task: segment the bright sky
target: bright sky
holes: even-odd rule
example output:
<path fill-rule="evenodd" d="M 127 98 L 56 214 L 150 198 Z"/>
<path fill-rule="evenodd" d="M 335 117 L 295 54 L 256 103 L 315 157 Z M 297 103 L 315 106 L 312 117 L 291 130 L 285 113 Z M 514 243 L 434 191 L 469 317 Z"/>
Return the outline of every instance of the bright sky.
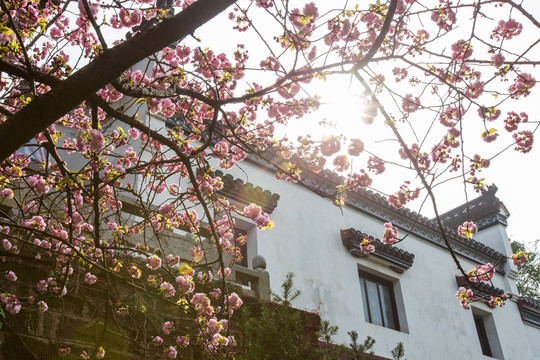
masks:
<path fill-rule="evenodd" d="M 530 153 L 523 154 L 510 150 L 495 160 L 491 168 L 482 171 L 479 177 L 486 178 L 486 184 L 496 184 L 499 190 L 497 195 L 505 204 L 511 214 L 509 221 L 508 234 L 512 239 L 524 242 L 531 242 L 540 237 L 540 231 L 529 224 L 536 219 L 536 204 L 540 204 L 540 190 L 535 186 L 540 174 L 540 169 L 537 164 L 540 160 L 538 139 Z M 289 125 L 284 132 L 291 138 L 297 137 L 292 135 L 309 128 L 315 139 L 320 138 L 327 129 L 316 130 L 315 124 L 324 119 L 337 123 L 336 133 L 343 132 L 349 136 L 361 138 L 367 145 L 377 146 L 382 153 L 395 158 L 397 151 L 396 143 L 391 141 L 374 143 L 388 130 L 382 125 L 383 119 L 378 117 L 373 125 L 364 125 L 360 119 L 363 110 L 361 100 L 361 90 L 355 81 L 349 87 L 349 77 L 328 77 L 327 82 L 320 82 L 307 88 L 311 95 L 318 94 L 321 98 L 322 105 L 320 111 Z M 226 19 L 226 13 L 217 18 L 195 34 L 203 39 L 206 47 L 207 39 L 212 46 L 225 52 L 230 51 L 232 46 L 245 40 L 236 40 L 235 34 L 227 31 L 231 24 Z M 458 179 L 435 189 L 438 200 L 439 212 L 444 212 L 465 202 L 464 188 L 462 179 Z M 481 132 L 474 124 L 465 136 L 464 146 L 468 146 L 468 153 L 472 155 L 477 152 L 485 156 L 492 156 L 501 147 L 509 142 L 497 142 L 487 145 L 478 140 Z M 386 177 L 376 177 L 375 188 L 394 193 L 406 178 L 401 171 L 389 170 Z M 536 122 L 540 120 L 534 111 L 540 98 L 538 91 L 519 103 L 521 108 L 504 108 L 502 118 L 509 110 L 529 112 L 529 122 Z M 414 127 L 422 128 L 429 125 L 434 115 L 425 113 L 409 119 Z M 458 23 L 460 31 L 454 36 L 467 37 L 470 32 L 467 17 L 463 16 Z M 540 14 L 540 3 L 536 0 L 523 0 L 523 6 L 534 14 Z M 261 47 L 252 47 L 246 45 L 252 59 L 259 61 L 264 53 L 259 54 Z M 434 215 L 430 202 L 426 202 L 421 214 L 431 217 Z M 531 55 L 535 59 L 540 59 L 540 49 L 535 48 Z M 388 80 L 392 78 L 390 67 L 382 70 Z M 514 15 L 493 13 L 498 18 L 516 17 Z M 419 211 L 419 201 L 408 206 L 413 210 Z M 468 190 L 469 199 L 479 196 L 472 190 Z M 515 40 L 516 50 L 526 43 Z M 324 13 L 322 2 L 318 1 L 320 14 Z M 533 35 L 525 29 L 521 37 Z M 455 39 L 446 39 L 445 46 L 451 44 Z M 265 31 L 272 26 L 270 22 L 264 24 Z M 505 91 L 509 84 L 501 84 Z M 250 33 L 251 39 L 255 39 L 255 33 Z M 360 159 L 363 166 L 367 158 Z M 475 51 L 480 53 L 482 49 L 476 47 Z M 349 2 L 349 7 L 353 7 L 355 3 Z M 268 42 L 275 45 L 271 37 Z M 510 140 L 509 135 L 500 133 Z M 480 148 L 471 149 L 474 144 Z M 264 79 L 256 79 L 261 84 Z M 475 108 L 470 115 L 477 113 Z M 488 97 L 485 105 L 490 104 Z M 500 132 L 506 131 L 500 127 Z M 472 124 L 473 120 L 466 119 Z M 490 33 L 492 26 L 486 33 Z M 489 73 L 482 78 L 489 77 Z M 540 78 L 538 72 L 535 77 Z M 301 4 L 306 2 L 295 1 Z"/>

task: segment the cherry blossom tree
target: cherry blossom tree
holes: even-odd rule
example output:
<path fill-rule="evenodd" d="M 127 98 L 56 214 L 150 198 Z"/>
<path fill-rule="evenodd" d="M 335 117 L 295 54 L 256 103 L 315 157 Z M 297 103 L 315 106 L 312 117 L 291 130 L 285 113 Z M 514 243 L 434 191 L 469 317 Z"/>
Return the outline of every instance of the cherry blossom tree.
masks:
<path fill-rule="evenodd" d="M 526 5 L 509 0 L 459 1 L 388 0 L 359 5 L 267 0 L 156 0 L 112 1 L 10 0 L 0 2 L 0 127 L 2 255 L 12 265 L 3 282 L 1 300 L 6 313 L 15 316 L 24 309 L 47 312 L 50 301 L 75 293 L 82 287 L 102 291 L 107 314 L 112 313 L 116 324 L 133 330 L 139 350 L 148 356 L 174 358 L 188 346 L 215 357 L 235 345 L 234 336 L 227 330 L 232 314 L 242 306 L 242 299 L 228 288 L 229 258 L 238 263 L 245 238 L 234 232 L 234 215 L 243 215 L 263 230 L 274 224 L 257 203 L 239 209 L 217 194 L 224 182 L 212 169 L 240 167 L 247 156 L 255 156 L 275 170 L 277 179 L 301 183 L 306 173 L 326 174 L 325 168 L 342 175 L 342 183 L 331 193 L 312 190 L 344 207 L 348 192 L 366 188 L 382 192 L 397 209 L 418 198 L 430 199 L 443 237 L 453 259 L 472 287 L 476 281 L 491 281 L 496 267 L 487 263 L 467 272 L 458 261 L 438 214 L 434 189 L 450 181 L 463 182 L 466 190 L 484 191 L 486 182 L 479 173 L 494 165 L 503 152 L 530 153 L 538 122 L 524 110 L 527 98 L 534 90 L 539 36 L 523 36 L 525 31 L 539 35 L 540 24 Z M 290 141 L 282 128 L 315 117 L 326 101 L 316 93 L 330 79 L 342 79 L 344 86 L 362 95 L 350 112 L 354 126 L 319 138 L 305 133 Z M 24 259 L 41 264 L 49 274 L 32 285 L 31 290 L 18 293 L 20 277 L 15 265 Z M 169 253 L 167 234 L 177 232 L 192 241 L 191 258 L 180 260 L 179 254 Z M 159 301 L 173 311 L 144 328 L 139 321 L 152 301 Z M 229 31 L 239 45 L 218 50 L 213 43 L 217 28 Z M 384 244 L 394 244 L 407 238 L 388 222 L 381 231 Z M 377 189 L 377 180 L 399 168 L 401 183 L 392 182 L 393 189 Z M 459 226 L 459 234 L 469 240 L 478 230 L 472 221 Z M 472 291 L 462 288 L 457 295 L 464 307 L 475 298 Z M 99 343 L 81 356 L 103 357 L 106 350 Z M 367 238 L 362 251 L 373 252 L 374 246 Z M 357 125 L 378 130 L 368 136 Z M 217 26 L 205 31 L 204 23 Z"/>

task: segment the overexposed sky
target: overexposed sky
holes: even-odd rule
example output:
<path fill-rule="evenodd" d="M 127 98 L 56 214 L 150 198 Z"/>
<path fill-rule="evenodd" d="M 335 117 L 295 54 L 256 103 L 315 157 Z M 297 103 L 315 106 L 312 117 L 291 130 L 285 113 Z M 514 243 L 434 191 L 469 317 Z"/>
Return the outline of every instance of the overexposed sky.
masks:
<path fill-rule="evenodd" d="M 319 111 L 289 124 L 281 133 L 293 138 L 308 129 L 316 140 L 332 129 L 318 129 L 316 124 L 324 119 L 336 124 L 335 133 L 343 132 L 350 138 L 356 137 L 378 149 L 376 154 L 389 160 L 397 157 L 397 145 L 395 141 L 385 140 L 390 138 L 388 129 L 382 125 L 383 119 L 378 117 L 373 125 L 366 125 L 360 120 L 363 109 L 360 86 L 354 81 L 350 84 L 348 76 L 335 76 L 304 87 L 309 94 L 320 96 L 322 105 Z M 491 168 L 484 170 L 476 176 L 486 179 L 486 184 L 496 184 L 499 189 L 497 195 L 504 202 L 510 213 L 508 233 L 513 240 L 531 242 L 540 237 L 540 230 L 530 225 L 537 217 L 536 204 L 540 204 L 540 189 L 535 185 L 540 174 L 538 140 L 529 154 L 521 154 L 511 149 L 493 160 Z M 255 68 L 268 53 L 258 40 L 254 31 L 248 29 L 247 38 L 229 30 L 231 22 L 226 19 L 227 14 L 222 14 L 195 33 L 203 40 L 201 47 L 209 46 L 217 51 L 229 52 L 238 43 L 245 43 Z M 501 135 L 499 140 L 491 144 L 485 144 L 480 139 L 482 124 L 476 115 L 476 108 L 471 108 L 464 121 L 464 148 L 470 156 L 477 153 L 489 158 L 494 155 L 503 147 L 511 143 L 512 137 L 502 128 L 501 121 L 495 125 Z M 457 179 L 435 188 L 440 214 L 465 202 L 463 179 Z M 528 112 L 530 122 L 540 121 L 537 109 L 540 96 L 537 88 L 529 97 L 501 107 L 503 120 L 507 111 Z M 410 175 L 388 166 L 387 173 L 382 177 L 374 176 L 374 187 L 385 192 L 395 192 Z M 468 38 L 472 27 L 471 17 L 458 13 L 457 31 L 443 38 L 436 48 L 441 50 L 461 37 Z M 494 19 L 484 18 L 476 24 L 477 30 L 488 36 L 499 19 L 519 18 L 519 14 L 509 14 L 503 11 L 486 7 L 486 14 Z M 504 44 L 517 52 L 530 44 L 530 38 L 540 38 L 538 29 L 526 28 L 519 37 Z M 421 133 L 426 131 L 436 114 L 428 112 L 418 112 L 409 117 L 410 124 Z M 391 70 L 394 65 L 373 67 L 385 75 L 389 86 L 396 86 L 401 89 L 408 84 L 396 84 L 392 82 Z M 279 30 L 272 21 L 261 19 L 261 23 L 256 24 L 263 34 L 271 34 L 271 30 Z M 521 4 L 533 14 L 540 14 L 540 2 L 536 0 L 524 0 Z M 325 7 L 337 6 L 337 2 L 316 1 L 321 15 L 325 12 Z M 434 213 L 429 200 L 420 211 L 426 216 L 432 217 Z M 540 45 L 528 52 L 531 59 L 540 61 Z M 495 70 L 487 64 L 483 69 L 483 80 L 488 79 Z M 258 77 L 254 80 L 248 73 L 244 81 L 255 81 L 264 84 L 274 80 Z M 485 106 L 492 106 L 495 101 L 488 95 L 480 99 Z M 475 56 L 481 57 L 485 50 L 480 43 L 475 48 Z M 270 35 L 264 35 L 267 42 L 275 48 L 279 48 Z M 514 77 L 510 77 L 510 82 L 500 82 L 501 90 L 505 92 Z M 527 70 L 540 80 L 540 71 L 536 68 Z M 420 201 L 408 205 L 413 211 L 419 211 Z M 478 196 L 470 187 L 466 194 L 471 199 Z M 427 18 L 424 25 L 432 32 L 433 26 Z M 365 167 L 366 157 L 354 161 Z M 294 6 L 302 8 L 304 1 L 293 1 Z M 411 87 L 410 92 L 419 96 L 419 89 Z M 422 102 L 428 102 L 428 95 L 421 95 Z M 387 105 L 390 99 L 381 97 L 383 104 Z M 353 9 L 355 3 L 349 1 L 348 6 Z M 387 109 L 392 113 L 392 103 Z M 359 2 L 360 8 L 365 3 Z"/>

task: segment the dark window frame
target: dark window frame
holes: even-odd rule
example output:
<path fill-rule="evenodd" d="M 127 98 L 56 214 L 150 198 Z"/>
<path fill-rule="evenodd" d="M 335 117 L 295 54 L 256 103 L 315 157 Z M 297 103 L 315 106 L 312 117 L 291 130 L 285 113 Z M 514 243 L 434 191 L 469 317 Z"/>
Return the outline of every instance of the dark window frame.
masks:
<path fill-rule="evenodd" d="M 483 355 L 493 357 L 492 349 L 489 342 L 485 325 L 485 320 L 483 316 L 479 314 L 473 313 L 473 317 L 477 333 L 482 351 Z"/>
<path fill-rule="evenodd" d="M 242 255 L 242 260 L 239 264 L 239 265 L 244 267 L 249 268 L 248 249 L 247 251 L 248 243 L 247 245 L 248 238 L 248 234 L 247 230 L 242 229 L 235 226 L 234 231 L 235 238 L 241 235 L 245 235 L 246 239 L 246 243 L 242 246 L 240 246 L 240 250 Z"/>
<path fill-rule="evenodd" d="M 239 227 L 235 226 L 233 230 L 235 238 L 241 235 L 245 235 L 246 237 L 246 244 L 240 247 L 240 250 L 242 255 L 242 259 L 240 263 L 237 263 L 238 266 L 244 267 L 249 269 L 249 262 L 247 249 L 248 245 L 247 243 L 248 239 L 248 231 Z M 235 281 L 238 284 L 249 287 L 251 286 L 251 282 L 249 280 L 237 277 Z"/>
<path fill-rule="evenodd" d="M 364 314 L 367 315 L 366 321 L 375 325 L 383 326 L 383 327 L 400 331 L 400 326 L 398 313 L 396 303 L 396 299 L 393 282 L 379 277 L 361 270 L 358 270 L 360 285 L 363 289 L 361 288 L 363 300 Z M 375 323 L 372 318 L 372 312 L 366 280 L 373 282 L 377 285 L 377 296 L 376 301 L 378 305 L 381 316 L 382 325 Z M 381 288 L 387 288 L 390 296 L 391 314 L 393 318 L 394 326 L 389 326 L 392 324 L 387 324 L 385 320 L 389 315 L 386 308 L 383 307 L 384 301 L 381 301 Z"/>

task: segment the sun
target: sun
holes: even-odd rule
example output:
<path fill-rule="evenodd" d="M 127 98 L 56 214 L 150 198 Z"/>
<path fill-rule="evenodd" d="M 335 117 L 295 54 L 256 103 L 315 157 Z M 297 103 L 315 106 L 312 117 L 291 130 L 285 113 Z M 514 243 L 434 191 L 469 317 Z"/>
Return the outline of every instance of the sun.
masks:
<path fill-rule="evenodd" d="M 322 136 L 342 136 L 347 139 L 357 138 L 368 142 L 375 137 L 377 131 L 374 122 L 377 112 L 376 108 L 371 104 L 364 94 L 363 90 L 355 80 L 351 82 L 349 77 L 342 76 L 331 79 L 324 83 L 321 87 L 317 89 L 317 94 L 320 98 L 321 105 L 319 111 L 316 113 L 319 118 L 320 130 Z"/>
<path fill-rule="evenodd" d="M 375 107 L 366 96 L 361 85 L 349 76 L 328 77 L 326 81 L 314 81 L 304 88 L 309 95 L 317 98 L 321 104 L 318 109 L 305 115 L 300 119 L 292 119 L 282 128 L 276 127 L 276 138 L 282 139 L 287 138 L 293 145 L 299 137 L 303 139 L 309 136 L 316 146 L 322 141 L 327 141 L 332 138 L 340 141 L 341 148 L 336 155 L 346 155 L 349 162 L 354 163 L 354 167 L 363 166 L 369 157 L 373 154 L 381 154 L 382 158 L 387 158 L 389 153 L 393 154 L 397 151 L 393 143 L 385 141 L 392 137 L 390 130 L 385 124 L 383 117 L 378 114 Z M 369 153 L 353 156 L 347 151 L 351 142 L 362 142 L 365 149 L 369 149 Z"/>

